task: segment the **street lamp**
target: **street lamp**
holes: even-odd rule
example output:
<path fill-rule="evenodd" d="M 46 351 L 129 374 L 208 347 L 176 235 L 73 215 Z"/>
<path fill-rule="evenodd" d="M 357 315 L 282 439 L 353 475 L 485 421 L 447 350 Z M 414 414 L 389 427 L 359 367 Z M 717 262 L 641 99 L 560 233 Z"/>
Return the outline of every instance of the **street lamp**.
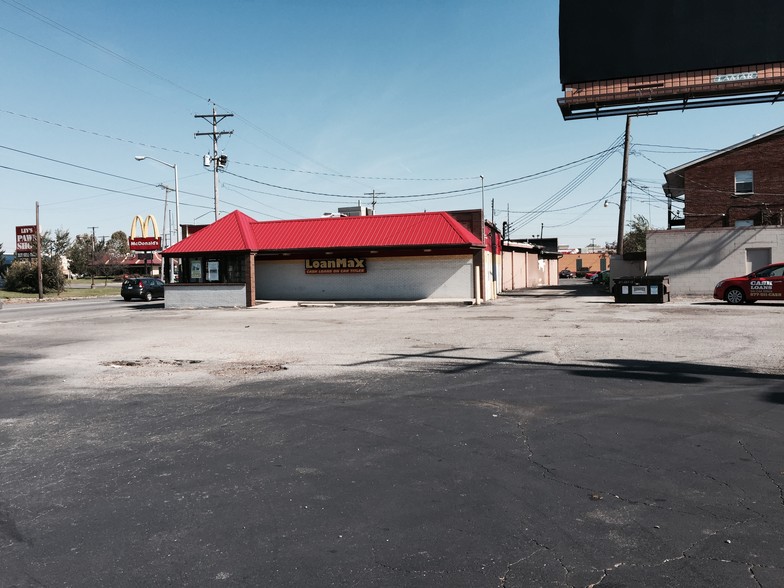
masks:
<path fill-rule="evenodd" d="M 180 216 L 179 214 L 180 210 L 178 184 L 178 172 L 176 164 L 171 164 L 149 156 L 139 155 L 135 156 L 136 161 L 142 161 L 146 159 L 149 159 L 171 168 L 174 170 L 175 184 L 174 190 L 175 192 L 175 220 L 177 228 L 176 233 L 176 242 L 179 242 L 180 238 Z"/>
<path fill-rule="evenodd" d="M 605 199 L 603 207 L 604 206 L 606 208 L 610 205 L 608 204 L 612 204 L 619 207 L 620 209 L 620 204 L 606 200 Z"/>
<path fill-rule="evenodd" d="M 168 163 L 150 156 L 138 155 L 134 157 L 138 161 L 149 159 L 171 168 L 174 170 L 174 174 L 175 208 L 176 236 L 176 242 L 179 242 L 180 230 L 180 217 L 179 213 L 180 209 L 179 203 L 178 174 L 177 165 Z M 170 259 L 170 279 L 174 280 L 174 259 Z M 165 279 L 163 275 L 163 262 L 162 260 L 161 273 L 161 280 Z M 167 213 L 164 210 L 164 227 L 166 222 L 165 214 Z"/>

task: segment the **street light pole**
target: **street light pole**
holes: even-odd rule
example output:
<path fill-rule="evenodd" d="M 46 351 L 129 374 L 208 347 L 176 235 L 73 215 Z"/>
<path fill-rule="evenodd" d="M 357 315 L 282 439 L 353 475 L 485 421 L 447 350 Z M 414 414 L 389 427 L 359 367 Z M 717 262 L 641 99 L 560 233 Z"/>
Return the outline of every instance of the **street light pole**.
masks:
<path fill-rule="evenodd" d="M 179 242 L 181 229 L 180 222 L 180 209 L 179 198 L 178 175 L 177 165 L 175 164 L 168 163 L 150 156 L 138 155 L 134 157 L 138 161 L 149 159 L 171 168 L 174 170 L 175 211 L 176 233 L 176 242 Z M 170 280 L 174 280 L 174 260 L 173 257 L 170 261 Z M 166 222 L 166 206 L 164 212 L 164 227 Z M 161 280 L 165 279 L 162 270 L 161 272 Z M 161 265 L 161 270 L 163 269 L 163 259 Z M 168 189 L 166 193 L 168 197 Z"/>
<path fill-rule="evenodd" d="M 149 156 L 138 155 L 134 157 L 138 161 L 142 161 L 146 159 L 149 159 L 171 168 L 174 170 L 174 180 L 175 202 L 175 220 L 177 227 L 176 233 L 177 237 L 175 242 L 179 242 L 180 238 L 180 208 L 178 182 L 178 169 L 176 164 L 171 164 Z"/>

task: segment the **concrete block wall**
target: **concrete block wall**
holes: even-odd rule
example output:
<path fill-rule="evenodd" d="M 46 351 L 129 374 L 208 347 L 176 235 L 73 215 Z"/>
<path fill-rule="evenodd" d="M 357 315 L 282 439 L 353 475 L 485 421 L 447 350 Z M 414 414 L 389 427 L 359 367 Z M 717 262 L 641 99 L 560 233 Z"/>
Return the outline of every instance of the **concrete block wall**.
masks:
<path fill-rule="evenodd" d="M 165 292 L 165 308 L 175 309 L 180 308 L 209 308 L 232 307 L 246 307 L 246 286 L 242 284 L 167 284 Z"/>
<path fill-rule="evenodd" d="M 472 300 L 473 296 L 473 258 L 470 254 L 420 257 L 367 257 L 367 272 L 352 274 L 305 274 L 304 260 L 278 261 L 258 260 L 256 266 L 256 294 L 259 299 L 274 300 L 412 300 L 432 298 Z"/>
<path fill-rule="evenodd" d="M 746 274 L 756 268 L 749 267 L 749 250 L 770 249 L 771 262 L 784 261 L 784 227 L 757 227 L 689 230 L 653 231 L 648 234 L 646 239 L 648 275 L 670 275 L 670 287 L 672 295 L 712 295 L 715 284 L 722 279 Z"/>

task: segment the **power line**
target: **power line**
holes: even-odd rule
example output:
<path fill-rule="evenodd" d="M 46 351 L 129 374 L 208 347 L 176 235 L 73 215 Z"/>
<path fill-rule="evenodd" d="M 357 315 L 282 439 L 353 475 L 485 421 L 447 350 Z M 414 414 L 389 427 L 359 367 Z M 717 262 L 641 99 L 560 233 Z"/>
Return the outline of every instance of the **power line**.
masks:
<path fill-rule="evenodd" d="M 675 146 L 663 145 L 640 143 L 634 143 L 632 147 L 650 147 L 666 149 L 675 150 L 682 150 L 682 152 L 710 152 L 717 151 L 717 149 L 710 148 L 694 147 L 687 147 Z"/>
<path fill-rule="evenodd" d="M 0 149 L 3 149 L 17 153 L 63 165 L 107 176 L 148 186 L 156 186 L 158 185 L 106 172 L 55 159 L 17 149 L 3 145 L 0 145 Z"/>
<path fill-rule="evenodd" d="M 590 165 L 558 191 L 535 208 L 535 212 L 530 213 L 521 217 L 510 223 L 510 232 L 518 229 L 534 220 L 549 210 L 549 208 L 558 203 L 586 180 L 614 154 L 620 146 L 625 135 L 620 135 L 613 143 L 610 148 L 603 151 L 599 157 L 594 159 Z"/>
<path fill-rule="evenodd" d="M 208 100 L 200 95 L 155 72 L 114 51 L 71 29 L 15 0 L 0 0 L 9 6 L 27 14 L 45 24 L 60 31 L 85 44 L 143 72 L 178 89 L 203 100 Z"/>
<path fill-rule="evenodd" d="M 0 113 L 6 114 L 61 128 L 68 130 L 125 143 L 147 148 L 196 157 L 201 157 L 201 155 L 190 152 L 172 149 L 165 147 L 117 137 L 64 124 L 51 121 L 33 116 L 6 110 L 0 109 Z"/>
<path fill-rule="evenodd" d="M 102 187 L 57 177 L 21 169 L 10 167 L 11 166 L 0 165 L 0 168 L 45 179 L 81 186 L 124 195 L 161 202 L 162 198 L 149 197 L 131 193 L 129 192 Z"/>
<path fill-rule="evenodd" d="M 434 182 L 463 181 L 479 179 L 479 176 L 474 176 L 443 178 L 417 178 L 395 177 L 373 176 L 364 176 L 327 172 L 321 172 L 310 170 L 305 170 L 288 168 L 284 168 L 244 162 L 234 161 L 234 165 L 241 165 L 275 171 L 281 171 L 291 173 L 297 173 L 351 179 L 382 181 L 424 182 Z"/>

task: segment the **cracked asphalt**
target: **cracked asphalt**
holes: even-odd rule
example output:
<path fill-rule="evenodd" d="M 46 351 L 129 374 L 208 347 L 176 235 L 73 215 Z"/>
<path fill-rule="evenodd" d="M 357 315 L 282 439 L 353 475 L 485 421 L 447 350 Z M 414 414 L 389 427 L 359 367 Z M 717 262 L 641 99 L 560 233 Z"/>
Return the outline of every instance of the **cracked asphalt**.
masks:
<path fill-rule="evenodd" d="M 270 303 L 251 310 L 165 310 L 161 304 L 103 300 L 3 306 L 0 324 L 0 586 L 442 586 L 457 587 L 784 586 L 784 342 L 784 304 L 733 306 L 688 298 L 661 305 L 619 305 L 578 281 L 556 288 L 522 292 L 479 307 L 397 305 L 310 307 Z"/>

